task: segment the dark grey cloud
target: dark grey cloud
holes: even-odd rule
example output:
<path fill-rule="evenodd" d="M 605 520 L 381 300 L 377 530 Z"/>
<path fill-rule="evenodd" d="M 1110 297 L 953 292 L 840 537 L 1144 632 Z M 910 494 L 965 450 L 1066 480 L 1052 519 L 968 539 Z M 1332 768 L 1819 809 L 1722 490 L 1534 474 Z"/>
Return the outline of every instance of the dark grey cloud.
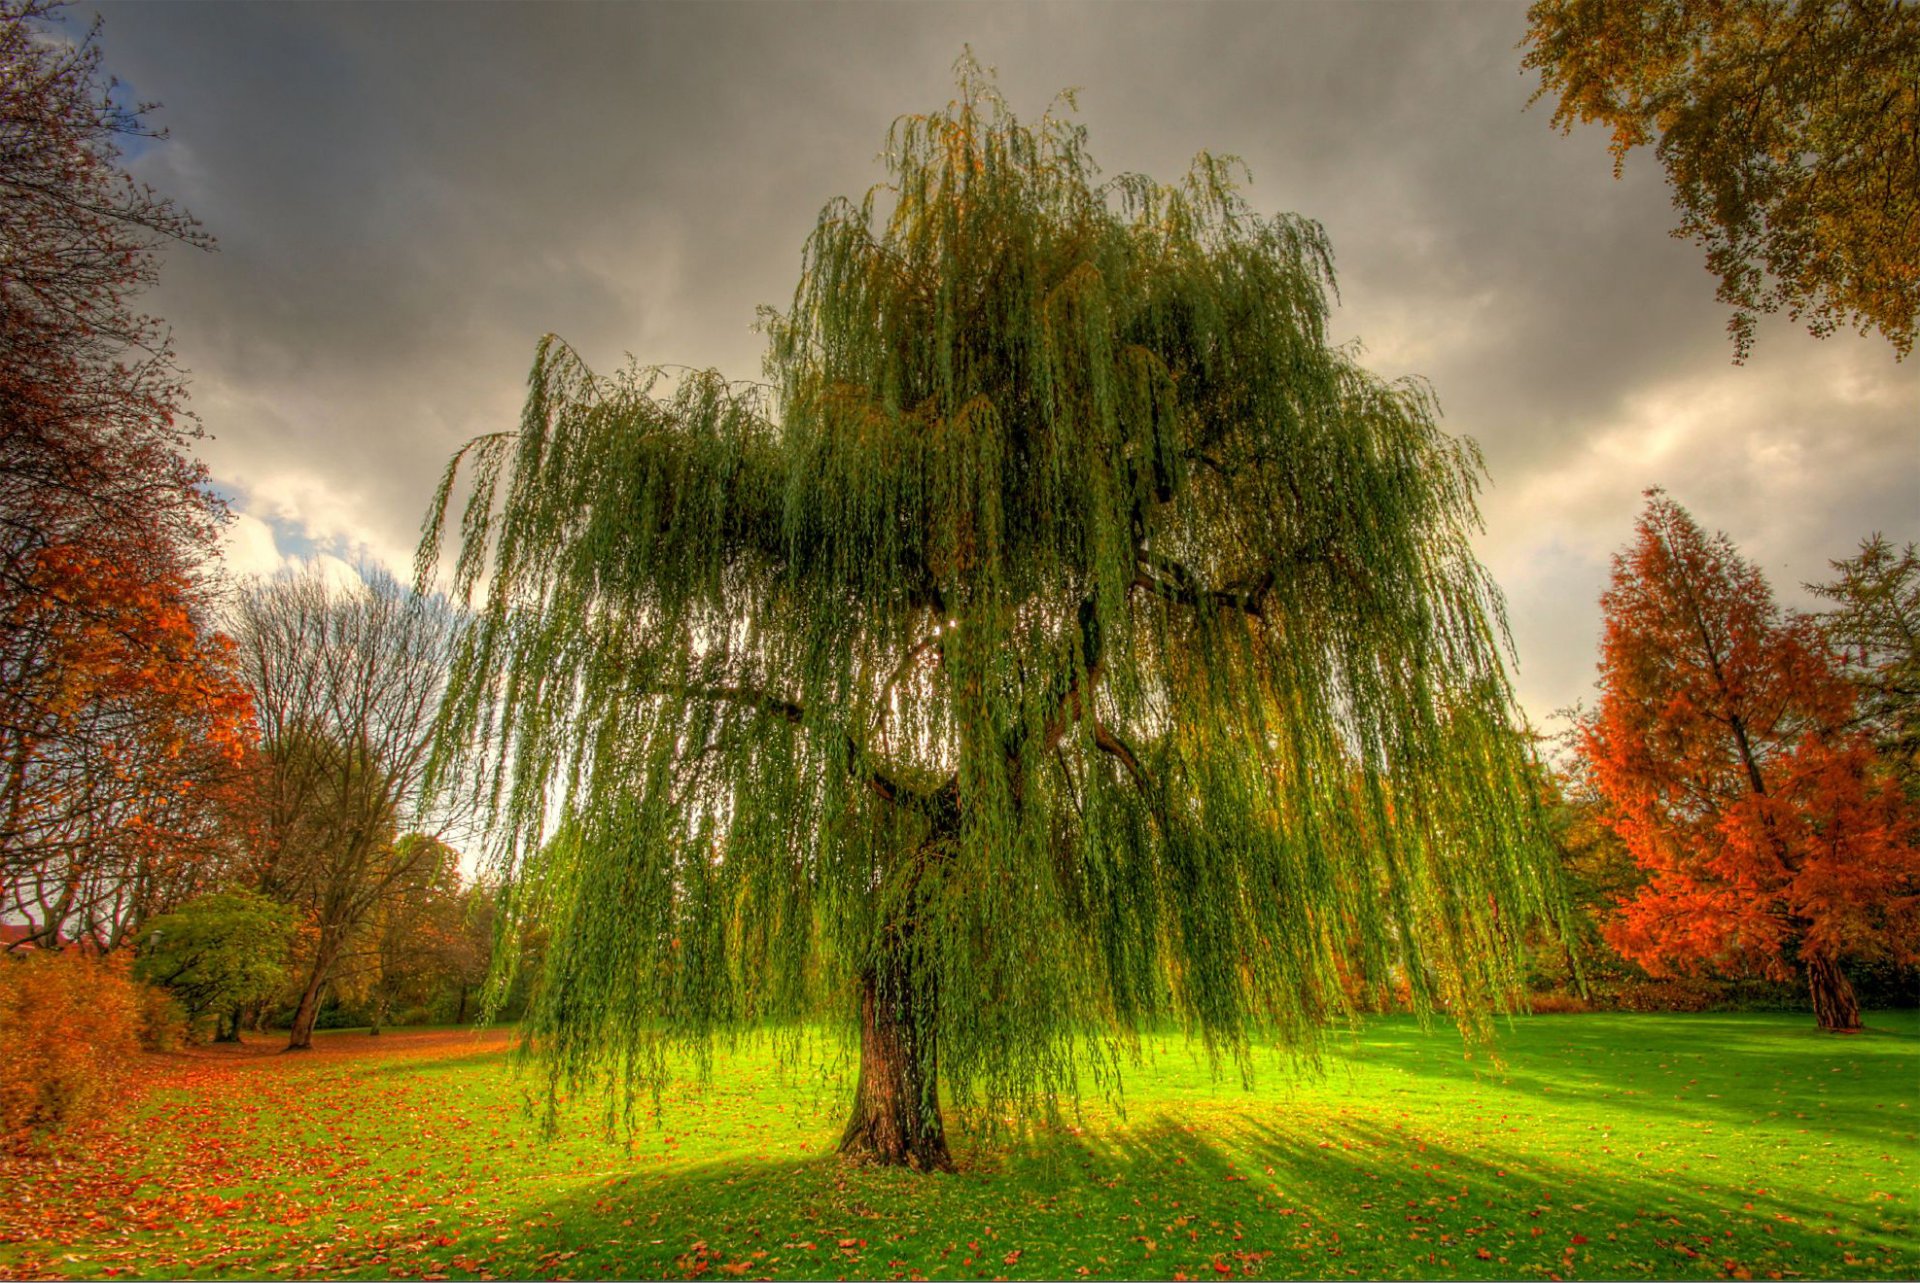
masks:
<path fill-rule="evenodd" d="M 175 255 L 154 300 L 193 370 L 210 467 L 242 500 L 236 559 L 257 565 L 306 542 L 404 563 L 438 467 L 462 439 L 512 422 L 534 341 L 553 330 L 603 367 L 624 358 L 718 366 L 737 378 L 759 373 L 754 308 L 790 297 L 801 245 L 822 203 L 870 186 L 890 120 L 947 101 L 954 59 L 968 43 L 1024 116 L 1072 86 L 1105 168 L 1177 177 L 1202 148 L 1245 159 L 1255 206 L 1318 217 L 1332 236 L 1343 292 L 1336 333 L 1363 341 L 1376 370 L 1429 377 L 1454 429 L 1481 441 L 1491 474 L 1482 552 L 1510 595 L 1524 701 L 1537 719 L 1580 695 L 1590 680 L 1607 555 L 1627 539 L 1645 485 L 1663 484 L 1707 525 L 1727 529 L 1787 595 L 1871 530 L 1920 537 L 1920 365 L 1896 366 L 1880 340 L 1813 341 L 1784 322 L 1766 326 L 1751 364 L 1735 368 L 1699 252 L 1667 235 L 1673 212 L 1653 158 L 1638 154 L 1616 182 L 1598 130 L 1556 135 L 1518 68 L 1522 4 L 1059 4 L 105 5 L 108 65 L 164 106 L 173 138 L 136 158 L 140 173 L 196 211 L 222 241 L 218 255 Z"/>

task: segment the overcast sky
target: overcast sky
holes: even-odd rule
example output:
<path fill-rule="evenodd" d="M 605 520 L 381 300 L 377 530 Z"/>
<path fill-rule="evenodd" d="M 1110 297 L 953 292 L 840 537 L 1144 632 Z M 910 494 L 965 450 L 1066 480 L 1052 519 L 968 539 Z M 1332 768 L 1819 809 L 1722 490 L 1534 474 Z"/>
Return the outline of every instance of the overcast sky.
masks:
<path fill-rule="evenodd" d="M 954 60 L 969 43 L 1022 116 L 1037 116 L 1060 89 L 1074 87 L 1101 167 L 1176 179 L 1201 149 L 1245 159 L 1255 207 L 1316 217 L 1332 238 L 1341 291 L 1335 334 L 1361 341 L 1376 372 L 1431 379 L 1450 429 L 1482 444 L 1489 474 L 1479 552 L 1508 596 L 1522 703 L 1537 723 L 1591 691 L 1607 558 L 1629 538 L 1644 488 L 1658 484 L 1759 563 L 1788 602 L 1869 532 L 1920 539 L 1920 359 L 1898 365 L 1880 338 L 1814 339 L 1782 320 L 1764 324 L 1750 364 L 1736 367 L 1701 251 L 1668 235 L 1675 218 L 1657 161 L 1638 152 L 1617 182 L 1599 129 L 1557 135 L 1519 68 L 1523 4 L 986 4 L 266 5 L 105 4 L 105 61 L 172 133 L 132 159 L 137 175 L 190 208 L 220 241 L 217 254 L 172 253 L 150 305 L 170 322 L 208 435 L 201 453 L 237 512 L 228 554 L 241 573 L 316 554 L 408 566 L 422 513 L 445 458 L 468 437 L 514 424 L 536 339 L 551 330 L 603 368 L 625 358 L 760 374 L 755 306 L 790 301 L 803 241 L 829 197 L 858 194 L 883 176 L 877 158 L 892 118 L 948 101 Z"/>

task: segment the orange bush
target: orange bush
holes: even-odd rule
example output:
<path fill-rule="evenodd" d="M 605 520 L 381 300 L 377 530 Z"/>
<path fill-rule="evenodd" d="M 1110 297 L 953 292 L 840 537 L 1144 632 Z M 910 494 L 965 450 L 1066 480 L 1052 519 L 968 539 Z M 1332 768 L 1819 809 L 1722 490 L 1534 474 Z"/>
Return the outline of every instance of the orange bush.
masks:
<path fill-rule="evenodd" d="M 0 1142 L 16 1148 L 46 1141 L 105 1098 L 139 1048 L 143 1017 L 142 989 L 128 977 L 123 961 L 66 953 L 34 953 L 24 958 L 0 958 Z"/>
<path fill-rule="evenodd" d="M 1533 1015 L 1563 1014 L 1581 1014 L 1593 1010 L 1593 1005 L 1587 998 L 1557 989 L 1528 994 L 1526 1002 L 1526 1010 Z"/>
<path fill-rule="evenodd" d="M 173 1051 L 189 1039 L 190 1032 L 184 1011 L 178 1001 L 165 990 L 151 985 L 133 982 L 138 1006 L 138 1041 L 143 1050 L 159 1052 Z"/>

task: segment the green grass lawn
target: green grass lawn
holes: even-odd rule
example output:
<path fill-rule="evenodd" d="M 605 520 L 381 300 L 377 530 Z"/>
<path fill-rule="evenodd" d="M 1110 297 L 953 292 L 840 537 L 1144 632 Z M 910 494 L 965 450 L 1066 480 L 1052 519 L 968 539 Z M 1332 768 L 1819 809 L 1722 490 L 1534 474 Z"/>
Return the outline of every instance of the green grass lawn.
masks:
<path fill-rule="evenodd" d="M 315 1055 L 152 1057 L 144 1096 L 83 1134 L 69 1159 L 0 1167 L 0 1274 L 105 1276 L 798 1277 L 1917 1277 L 1916 1172 L 1920 1170 L 1920 1020 L 1905 1012 L 1875 1014 L 1860 1037 L 1820 1036 L 1805 1015 L 1549 1016 L 1518 1021 L 1501 1035 L 1502 1064 L 1465 1056 L 1457 1035 L 1394 1018 L 1371 1020 L 1317 1077 L 1266 1064 L 1250 1092 L 1174 1039 L 1156 1043 L 1128 1078 L 1124 1120 L 1105 1101 L 1088 1101 L 1076 1124 L 1013 1141 L 957 1144 L 961 1173 L 932 1176 L 846 1166 L 830 1152 L 849 1091 L 848 1065 L 781 1064 L 766 1046 L 717 1055 L 709 1084 L 673 1094 L 627 1148 L 606 1143 L 585 1101 L 556 1141 L 543 1141 L 501 1043 L 455 1033 L 323 1034 Z"/>

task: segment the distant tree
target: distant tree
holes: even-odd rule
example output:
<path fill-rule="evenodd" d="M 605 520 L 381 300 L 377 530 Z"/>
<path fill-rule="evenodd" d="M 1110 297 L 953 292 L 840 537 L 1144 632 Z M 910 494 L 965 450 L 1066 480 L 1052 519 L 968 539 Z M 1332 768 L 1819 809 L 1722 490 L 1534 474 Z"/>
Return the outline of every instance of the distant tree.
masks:
<path fill-rule="evenodd" d="M 483 881 L 470 890 L 468 922 L 470 946 L 484 949 L 484 954 L 471 955 L 460 973 L 471 987 L 457 996 L 457 1019 L 466 1020 L 469 999 L 479 1000 L 472 1010 L 478 1020 L 520 1020 L 528 1014 L 544 982 L 553 933 L 544 916 L 514 903 L 513 894 L 520 889 L 516 884 L 496 885 Z"/>
<path fill-rule="evenodd" d="M 1920 801 L 1920 556 L 1911 542 L 1897 552 L 1885 538 L 1877 534 L 1863 541 L 1855 558 L 1829 562 L 1837 576 L 1831 583 L 1807 585 L 1808 589 L 1836 605 L 1819 615 L 1819 623 L 1859 693 L 1858 719 L 1871 731 L 1882 754 L 1912 798 Z"/>
<path fill-rule="evenodd" d="M 1876 761 L 1866 734 L 1849 729 L 1853 698 L 1811 620 L 1782 616 L 1760 574 L 1723 535 L 1706 536 L 1678 504 L 1656 491 L 1640 519 L 1637 540 L 1616 559 L 1604 599 L 1600 705 L 1580 726 L 1582 757 L 1607 808 L 1605 817 L 1649 876 L 1606 929 L 1611 943 L 1654 974 L 1707 969 L 1802 977 L 1821 1028 L 1844 1030 L 1859 1026 L 1858 1007 L 1842 965 L 1851 960 L 1912 961 L 1920 916 L 1920 859 L 1913 813 Z"/>
<path fill-rule="evenodd" d="M 380 904 L 411 879 L 433 846 L 399 839 L 429 819 L 422 790 L 428 746 L 454 632 L 453 618 L 445 607 L 416 596 L 383 573 L 364 569 L 358 588 L 333 588 L 316 568 L 252 585 L 242 591 L 234 619 L 240 666 L 256 706 L 262 739 L 252 880 L 263 893 L 298 906 L 312 929 L 302 988 L 290 1035 L 290 1049 L 309 1047 L 323 989 Z"/>
<path fill-rule="evenodd" d="M 1623 961 L 1605 938 L 1605 927 L 1646 876 L 1616 832 L 1606 823 L 1606 801 L 1593 789 L 1589 772 L 1580 770 L 1577 756 L 1570 772 L 1542 771 L 1543 808 L 1549 833 L 1560 858 L 1561 881 L 1569 910 L 1561 933 L 1541 938 L 1536 949 L 1536 982 L 1543 979 L 1553 986 L 1569 988 L 1617 979 L 1639 972 Z"/>
<path fill-rule="evenodd" d="M 1111 1069 L 1146 1022 L 1179 1018 L 1215 1051 L 1243 1056 L 1253 1039 L 1308 1040 L 1343 1011 L 1348 956 L 1368 989 L 1409 976 L 1412 1001 L 1478 1018 L 1517 987 L 1522 933 L 1548 902 L 1551 877 L 1500 656 L 1497 596 L 1470 552 L 1477 454 L 1438 430 L 1421 386 L 1380 382 L 1326 336 L 1330 252 L 1316 224 L 1257 215 L 1236 191 L 1230 166 L 1204 156 L 1178 187 L 1131 175 L 1098 183 L 1079 127 L 1057 116 L 1020 124 L 979 72 L 964 66 L 958 101 L 894 127 L 886 194 L 828 206 L 811 238 L 791 311 L 768 317 L 770 390 L 730 387 L 714 374 L 598 378 L 555 339 L 541 343 L 520 432 L 470 447 L 477 484 L 463 520 L 457 591 L 487 598 L 456 652 L 440 747 L 478 751 L 517 905 L 554 928 L 529 1026 L 558 1090 L 608 1071 L 631 1089 L 668 1073 L 664 1044 L 829 1014 L 859 1033 L 860 1069 L 842 1151 L 921 1169 L 949 1166 L 941 1096 L 968 1113 L 1045 1108 L 1089 1062 Z M 422 560 L 437 563 L 443 488 Z"/>
<path fill-rule="evenodd" d="M 1530 8 L 1524 67 L 1541 72 L 1540 96 L 1558 95 L 1553 123 L 1566 132 L 1576 122 L 1598 122 L 1612 129 L 1616 175 L 1631 148 L 1652 143 L 1671 183 L 1682 220 L 1674 232 L 1705 247 L 1709 269 L 1720 277 L 1719 298 L 1736 309 L 1729 325 L 1739 360 L 1751 350 L 1755 314 L 1785 309 L 1821 337 L 1849 324 L 1880 331 L 1902 359 L 1912 350 L 1920 286 L 1920 7 L 1898 0 L 1539 0 Z"/>
<path fill-rule="evenodd" d="M 494 937 L 499 918 L 496 912 L 497 887 L 483 881 L 465 886 L 456 905 L 457 911 L 444 937 L 441 963 L 446 981 L 455 991 L 454 1023 L 463 1024 L 467 1021 L 473 997 L 482 991 L 490 974 L 494 951 Z"/>
<path fill-rule="evenodd" d="M 441 985 L 451 980 L 464 940 L 466 902 L 462 894 L 458 853 L 435 837 L 415 833 L 402 836 L 396 844 L 396 859 L 407 867 L 406 875 L 391 886 L 368 917 L 357 985 L 366 994 L 372 1033 L 377 1035 L 398 1007 L 424 1004 Z"/>
<path fill-rule="evenodd" d="M 275 995 L 285 981 L 296 924 L 294 909 L 252 891 L 234 889 L 200 896 L 172 912 L 151 918 L 141 930 L 136 946 L 135 978 L 166 988 L 180 1004 L 190 1024 L 210 1013 L 219 1016 L 218 1039 L 238 1041 L 241 1009 Z"/>

